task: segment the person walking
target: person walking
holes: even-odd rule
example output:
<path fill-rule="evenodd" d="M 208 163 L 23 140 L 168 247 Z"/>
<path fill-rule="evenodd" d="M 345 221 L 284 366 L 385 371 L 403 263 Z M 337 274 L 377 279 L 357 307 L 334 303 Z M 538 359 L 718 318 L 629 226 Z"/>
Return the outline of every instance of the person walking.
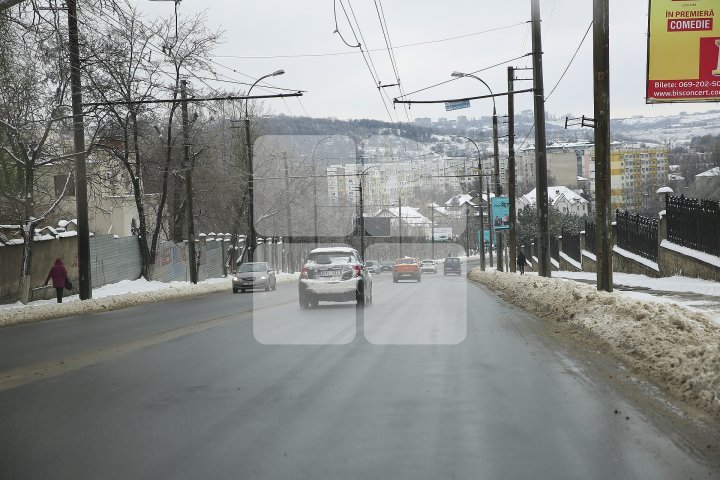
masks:
<path fill-rule="evenodd" d="M 62 303 L 63 293 L 66 284 L 67 276 L 67 271 L 61 259 L 57 258 L 54 265 L 50 270 L 43 285 L 47 285 L 50 279 L 52 279 L 53 287 L 55 288 L 57 297 L 57 303 Z"/>
<path fill-rule="evenodd" d="M 518 253 L 517 259 L 517 263 L 518 269 L 521 275 L 523 276 L 526 263 L 526 258 L 522 250 Z"/>

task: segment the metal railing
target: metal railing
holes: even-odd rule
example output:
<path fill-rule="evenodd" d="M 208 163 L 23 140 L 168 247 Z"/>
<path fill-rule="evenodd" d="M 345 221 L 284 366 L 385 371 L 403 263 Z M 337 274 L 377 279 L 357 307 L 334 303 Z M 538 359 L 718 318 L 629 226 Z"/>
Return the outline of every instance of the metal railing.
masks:
<path fill-rule="evenodd" d="M 645 217 L 639 214 L 632 214 L 627 211 L 621 212 L 616 209 L 617 237 L 617 245 L 621 248 L 650 260 L 657 262 L 658 254 L 658 220 L 656 219 Z"/>
<path fill-rule="evenodd" d="M 666 196 L 667 238 L 670 242 L 707 253 L 711 255 L 720 256 L 720 202 L 716 201 L 688 198 L 681 196 Z"/>
<path fill-rule="evenodd" d="M 591 253 L 596 254 L 596 226 L 594 222 L 590 222 L 585 219 L 585 250 Z"/>
<path fill-rule="evenodd" d="M 580 244 L 580 237 L 579 233 L 573 234 L 566 230 L 562 228 L 562 241 L 561 239 L 562 247 L 562 251 L 571 258 L 579 262 L 581 261 Z"/>

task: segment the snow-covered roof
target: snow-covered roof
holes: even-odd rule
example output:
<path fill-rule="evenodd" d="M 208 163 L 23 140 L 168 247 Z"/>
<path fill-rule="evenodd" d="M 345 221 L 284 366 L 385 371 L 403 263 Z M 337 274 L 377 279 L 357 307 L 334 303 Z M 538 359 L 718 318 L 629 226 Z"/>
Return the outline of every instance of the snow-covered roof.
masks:
<path fill-rule="evenodd" d="M 430 220 L 419 212 L 417 208 L 411 207 L 402 207 L 402 219 L 405 224 L 418 226 L 423 225 L 430 225 Z M 400 207 L 391 207 L 384 210 L 390 213 L 395 217 L 400 217 Z"/>
<path fill-rule="evenodd" d="M 341 253 L 353 253 L 357 250 L 349 247 L 342 247 L 322 247 L 313 249 L 310 253 L 332 253 L 336 252 Z"/>
<path fill-rule="evenodd" d="M 554 186 L 552 187 L 548 187 L 548 200 L 551 205 L 555 205 L 563 198 L 567 200 L 571 204 L 579 203 L 580 204 L 590 203 L 587 200 L 567 187 L 561 186 Z M 535 189 L 520 198 L 530 205 L 536 205 L 536 189 Z"/>
<path fill-rule="evenodd" d="M 685 178 L 680 175 L 670 173 L 672 174 L 668 174 L 668 180 L 673 181 L 678 181 L 685 180 Z"/>
<path fill-rule="evenodd" d="M 445 201 L 445 206 L 461 206 L 467 204 L 473 207 L 478 206 L 471 200 L 477 197 L 477 195 L 465 194 L 459 194 L 452 197 L 446 202 Z"/>
<path fill-rule="evenodd" d="M 713 177 L 720 176 L 720 167 L 715 167 L 711 169 L 696 175 L 696 177 Z"/>

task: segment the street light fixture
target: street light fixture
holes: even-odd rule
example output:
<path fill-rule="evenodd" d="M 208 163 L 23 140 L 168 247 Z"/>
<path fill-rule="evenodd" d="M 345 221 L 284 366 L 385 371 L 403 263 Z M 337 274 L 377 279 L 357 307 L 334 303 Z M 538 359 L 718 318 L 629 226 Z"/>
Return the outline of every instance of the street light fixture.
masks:
<path fill-rule="evenodd" d="M 498 122 L 495 98 L 492 95 L 493 106 L 493 151 L 494 161 L 493 161 L 495 180 L 494 185 L 495 195 L 499 197 L 501 193 L 500 178 L 499 152 L 498 141 Z M 493 91 L 485 81 L 479 77 L 473 74 L 468 74 L 457 71 L 453 71 L 450 76 L 458 78 L 467 77 L 480 81 L 489 90 L 490 94 L 494 95 Z M 503 271 L 502 252 L 502 234 L 498 233 L 497 243 L 498 251 L 497 267 L 498 271 Z M 490 266 L 493 262 L 492 255 L 492 243 L 490 245 Z M 492 226 L 490 236 L 492 241 Z M 487 202 L 490 202 L 489 197 Z"/>
<path fill-rule="evenodd" d="M 248 233 L 249 241 L 246 247 L 248 254 L 247 258 L 250 263 L 254 260 L 254 252 L 256 244 L 256 234 L 254 226 L 254 182 L 252 140 L 250 134 L 250 121 L 248 105 L 249 105 L 249 97 L 245 102 L 245 127 L 247 150 L 248 189 L 249 204 L 248 221 L 249 231 Z M 285 74 L 284 70 L 280 69 L 276 71 L 258 78 L 249 88 L 246 96 L 250 96 L 251 91 L 262 79 Z"/>
<path fill-rule="evenodd" d="M 318 229 L 318 217 L 317 194 L 317 181 L 316 166 L 314 157 L 317 147 L 324 141 L 328 139 L 332 138 L 332 136 L 327 136 L 317 141 L 317 142 L 312 151 L 311 157 L 312 167 L 313 182 L 314 200 L 314 248 L 318 247 L 319 240 Z"/>

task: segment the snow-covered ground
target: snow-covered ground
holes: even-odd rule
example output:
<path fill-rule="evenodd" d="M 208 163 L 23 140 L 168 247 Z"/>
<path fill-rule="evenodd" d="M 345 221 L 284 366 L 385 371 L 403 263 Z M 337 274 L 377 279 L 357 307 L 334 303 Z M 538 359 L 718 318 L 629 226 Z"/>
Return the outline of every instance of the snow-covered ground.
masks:
<path fill-rule="evenodd" d="M 623 297 L 659 303 L 672 303 L 684 306 L 692 310 L 705 312 L 709 318 L 720 325 L 720 283 L 701 279 L 678 276 L 658 278 L 653 278 L 642 275 L 613 272 L 614 292 Z M 595 282 L 597 274 L 590 272 L 579 272 L 557 271 L 551 273 L 554 278 L 577 280 L 587 282 Z M 528 275 L 538 275 L 535 273 L 528 273 Z"/>
<path fill-rule="evenodd" d="M 25 305 L 20 302 L 0 305 L 0 327 L 17 324 L 95 312 L 119 309 L 131 306 L 190 297 L 224 291 L 231 291 L 231 277 L 223 278 L 215 278 L 206 280 L 195 285 L 179 281 L 167 283 L 143 280 L 126 280 L 94 289 L 91 300 L 81 302 L 78 295 L 64 296 L 62 304 L 58 304 L 55 299 L 34 301 Z M 275 276 L 278 284 L 291 283 L 298 281 L 299 274 L 279 273 Z"/>
<path fill-rule="evenodd" d="M 482 271 L 475 269 L 470 274 L 471 279 L 497 292 L 502 292 L 503 299 L 535 315 L 556 329 L 598 349 L 608 350 L 627 365 L 631 372 L 645 376 L 676 398 L 705 411 L 720 421 L 720 325 L 717 312 L 703 312 L 672 303 L 659 303 L 656 298 L 634 298 L 637 292 L 598 292 L 594 286 L 565 279 Z M 635 275 L 614 274 L 614 283 L 636 283 L 640 285 L 684 291 L 697 288 L 711 295 L 717 293 L 717 287 L 695 279 L 650 279 Z M 560 276 L 561 272 L 553 272 L 554 277 Z"/>

